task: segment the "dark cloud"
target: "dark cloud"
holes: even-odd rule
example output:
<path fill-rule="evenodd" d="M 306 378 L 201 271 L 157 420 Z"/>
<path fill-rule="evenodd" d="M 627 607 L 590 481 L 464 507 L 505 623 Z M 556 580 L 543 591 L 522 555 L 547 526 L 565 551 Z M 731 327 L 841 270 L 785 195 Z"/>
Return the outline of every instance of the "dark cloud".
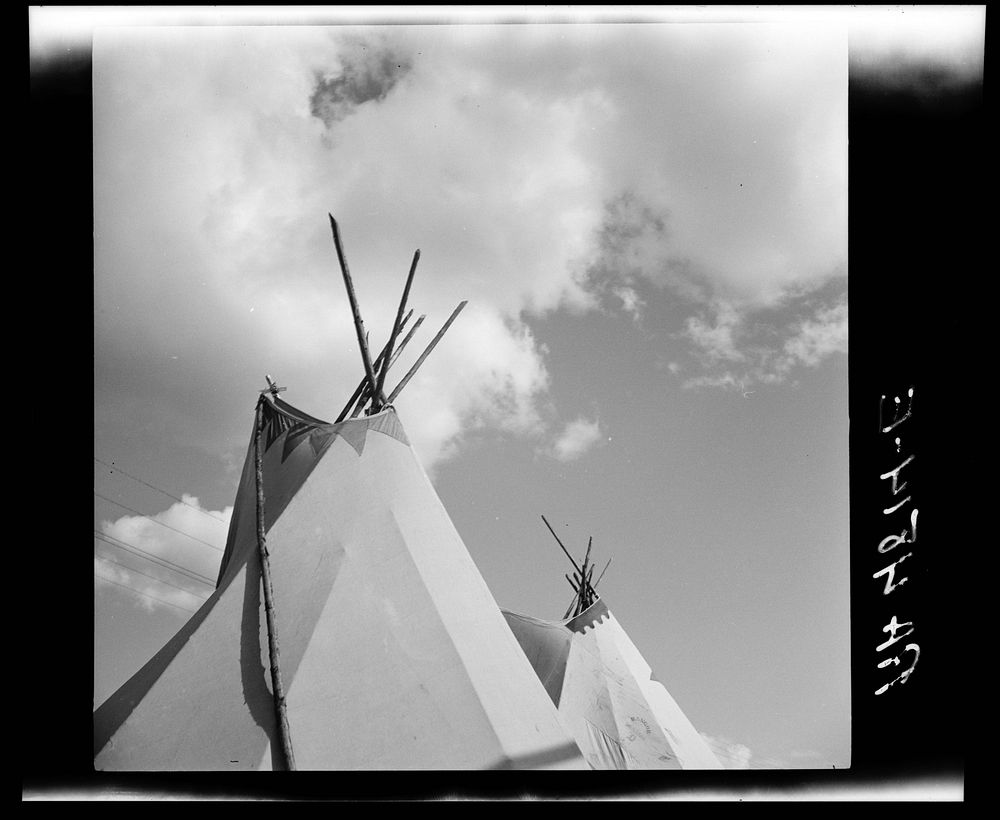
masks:
<path fill-rule="evenodd" d="M 633 246 L 643 237 L 659 241 L 666 237 L 666 218 L 647 204 L 643 203 L 633 192 L 626 191 L 605 204 L 605 215 L 599 238 L 601 248 L 604 253 L 618 256 L 629 253 L 629 246 Z"/>
<path fill-rule="evenodd" d="M 718 387 L 732 389 L 762 384 L 778 384 L 794 378 L 801 367 L 814 367 L 835 353 L 846 353 L 848 308 L 846 275 L 835 273 L 826 282 L 811 290 L 803 288 L 786 294 L 780 303 L 758 308 L 738 307 L 724 301 L 716 301 L 699 315 L 688 318 L 684 335 L 693 344 L 689 351 L 702 373 L 686 380 L 684 387 Z"/>
<path fill-rule="evenodd" d="M 328 127 L 348 116 L 356 107 L 366 102 L 383 100 L 397 83 L 412 68 L 409 60 L 389 50 L 377 50 L 362 46 L 357 57 L 345 57 L 340 73 L 330 77 L 317 71 L 316 84 L 310 98 L 310 111 Z"/>
<path fill-rule="evenodd" d="M 602 222 L 596 233 L 596 256 L 579 284 L 592 294 L 602 299 L 610 294 L 619 300 L 626 301 L 633 295 L 637 278 L 644 275 L 648 278 L 653 268 L 661 264 L 667 236 L 666 213 L 657 211 L 631 191 L 625 191 L 605 202 Z"/>
<path fill-rule="evenodd" d="M 679 255 L 671 245 L 671 234 L 668 224 L 671 215 L 669 210 L 652 205 L 637 193 L 627 190 L 605 202 L 603 217 L 595 236 L 596 254 L 579 281 L 581 286 L 607 306 L 621 306 L 633 313 L 632 306 L 645 302 L 651 294 L 650 288 L 668 287 L 686 302 L 701 303 L 708 301 L 712 285 L 700 269 L 688 259 Z"/>

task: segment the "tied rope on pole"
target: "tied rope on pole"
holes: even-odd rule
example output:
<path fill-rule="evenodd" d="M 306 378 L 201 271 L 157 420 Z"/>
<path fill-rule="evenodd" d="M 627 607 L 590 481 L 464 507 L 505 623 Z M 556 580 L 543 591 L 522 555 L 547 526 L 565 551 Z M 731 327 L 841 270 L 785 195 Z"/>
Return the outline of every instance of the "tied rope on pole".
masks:
<path fill-rule="evenodd" d="M 262 396 L 257 405 L 255 424 L 254 453 L 256 477 L 256 512 L 257 534 L 268 637 L 270 667 L 274 702 L 280 743 L 288 770 L 296 770 L 291 741 L 284 691 L 279 664 L 280 656 L 274 607 L 274 597 L 265 532 L 264 497 L 262 461 L 263 457 L 262 439 L 263 435 L 263 407 L 267 399 Z"/>

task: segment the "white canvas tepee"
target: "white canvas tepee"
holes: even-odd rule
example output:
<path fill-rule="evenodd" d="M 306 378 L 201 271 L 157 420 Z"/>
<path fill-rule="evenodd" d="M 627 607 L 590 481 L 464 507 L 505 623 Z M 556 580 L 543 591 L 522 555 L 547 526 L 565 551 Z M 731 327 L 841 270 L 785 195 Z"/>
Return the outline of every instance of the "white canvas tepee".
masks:
<path fill-rule="evenodd" d="M 298 769 L 444 769 L 510 767 L 584 767 L 579 750 L 561 726 L 556 710 L 509 628 L 413 452 L 394 409 L 331 425 L 306 416 L 281 400 L 264 398 L 264 485 L 267 490 L 267 533 L 290 736 Z M 268 769 L 282 766 L 269 669 L 268 643 L 256 536 L 254 459 L 248 456 L 237 498 L 218 588 L 182 630 L 95 713 L 95 767 L 106 770 L 219 770 Z"/>
<path fill-rule="evenodd" d="M 558 710 L 564 727 L 573 736 L 590 767 L 598 769 L 723 769 L 722 765 L 666 689 L 653 675 L 649 666 L 603 600 L 598 600 L 580 614 L 567 620 L 547 621 L 509 612 L 503 614 Z"/>
<path fill-rule="evenodd" d="M 663 685 L 653 677 L 651 668 L 595 590 L 611 562 L 610 558 L 598 579 L 593 581 L 594 565 L 590 563 L 593 538 L 589 540 L 582 566 L 577 563 L 543 514 L 542 519 L 575 569 L 573 577 L 565 576 L 575 593 L 571 606 L 560 621 L 548 621 L 504 611 L 505 618 L 557 709 L 564 727 L 574 738 L 590 767 L 598 769 L 722 769 L 721 764 Z"/>

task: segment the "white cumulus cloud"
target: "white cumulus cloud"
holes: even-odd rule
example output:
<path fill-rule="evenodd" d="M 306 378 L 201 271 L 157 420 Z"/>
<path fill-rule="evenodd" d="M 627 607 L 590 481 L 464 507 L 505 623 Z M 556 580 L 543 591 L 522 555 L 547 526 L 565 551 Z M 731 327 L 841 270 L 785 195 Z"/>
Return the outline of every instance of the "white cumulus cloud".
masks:
<path fill-rule="evenodd" d="M 832 356 L 848 352 L 848 308 L 846 294 L 833 304 L 814 307 L 806 317 L 784 322 L 759 322 L 753 309 L 736 310 L 729 305 L 719 309 L 713 325 L 695 316 L 689 319 L 686 328 L 686 336 L 694 345 L 693 355 L 704 371 L 683 381 L 685 388 L 711 387 L 738 390 L 747 393 L 753 385 L 777 385 L 795 377 L 797 370 L 817 367 Z"/>
<path fill-rule="evenodd" d="M 552 444 L 548 451 L 550 455 L 558 460 L 566 462 L 578 459 L 604 438 L 598 420 L 590 420 L 580 417 L 566 424 L 561 432 Z"/>
<path fill-rule="evenodd" d="M 534 437 L 547 390 L 546 352 L 533 341 L 522 317 L 564 307 L 583 310 L 599 307 L 595 287 L 635 320 L 647 312 L 643 286 L 678 284 L 677 265 L 696 271 L 689 290 L 715 295 L 711 315 L 691 317 L 685 331 L 710 362 L 742 362 L 738 304 L 770 304 L 792 284 L 819 281 L 845 257 L 846 44 L 843 33 L 814 26 L 731 25 L 641 27 L 489 26 L 176 27 L 98 29 L 94 41 L 95 321 L 99 392 L 110 416 L 135 399 L 123 388 L 146 378 L 150 407 L 167 416 L 184 416 L 198 443 L 241 440 L 245 423 L 232 396 L 255 393 L 267 371 L 289 386 L 288 399 L 320 417 L 333 417 L 361 375 L 349 309 L 332 244 L 327 212 L 338 218 L 371 345 L 381 348 L 394 315 L 410 255 L 422 249 L 410 305 L 429 316 L 414 352 L 462 298 L 471 303 L 404 395 L 400 410 L 428 468 L 454 451 L 463 433 L 481 424 Z M 149 380 L 150 361 L 165 351 L 188 364 L 169 379 Z"/>
<path fill-rule="evenodd" d="M 752 756 L 751 750 L 744 744 L 722 737 L 714 737 L 704 732 L 699 732 L 702 737 L 722 764 L 725 769 L 738 770 L 744 770 L 749 769 Z"/>
<path fill-rule="evenodd" d="M 815 366 L 826 357 L 834 353 L 847 353 L 848 329 L 847 302 L 845 301 L 830 308 L 822 309 L 812 318 L 800 323 L 795 334 L 785 342 L 783 350 L 788 359 L 809 366 Z"/>
<path fill-rule="evenodd" d="M 724 302 L 720 302 L 715 305 L 715 322 L 708 322 L 699 317 L 689 317 L 686 324 L 686 332 L 688 337 L 707 358 L 711 362 L 722 360 L 738 361 L 744 358 L 745 354 L 737 348 L 735 335 L 743 318 L 734 305 Z"/>
<path fill-rule="evenodd" d="M 131 515 L 100 523 L 101 536 L 95 539 L 95 575 L 101 580 L 129 587 L 140 594 L 135 599 L 149 610 L 167 605 L 194 611 L 213 589 L 226 540 L 232 507 L 217 512 L 202 509 L 195 497 L 183 493 L 181 501 L 152 516 Z"/>

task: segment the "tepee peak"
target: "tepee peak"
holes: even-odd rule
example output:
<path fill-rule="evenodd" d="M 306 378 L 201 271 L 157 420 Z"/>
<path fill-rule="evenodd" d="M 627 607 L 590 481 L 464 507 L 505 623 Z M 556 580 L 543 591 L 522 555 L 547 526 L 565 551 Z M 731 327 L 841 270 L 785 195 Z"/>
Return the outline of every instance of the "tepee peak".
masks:
<path fill-rule="evenodd" d="M 593 536 L 589 537 L 586 551 L 582 566 L 577 564 L 547 519 L 543 514 L 542 519 L 555 539 L 574 567 L 574 572 L 571 578 L 569 574 L 564 575 L 574 592 L 574 598 L 563 617 L 564 620 L 572 616 L 574 617 L 593 605 L 599 598 L 596 592 L 596 588 L 611 562 L 609 558 L 596 582 L 592 582 L 594 567 L 590 562 L 590 558 L 593 542 Z"/>
<path fill-rule="evenodd" d="M 591 582 L 594 566 L 589 562 L 594 539 L 590 537 L 582 566 L 578 564 L 543 514 L 542 519 L 574 567 L 573 577 L 565 576 L 574 591 L 574 600 L 560 621 L 548 621 L 504 610 L 504 616 L 556 708 L 565 729 L 572 735 L 588 764 L 595 769 L 722 769 L 721 763 L 657 677 L 604 601 L 595 590 L 610 562 L 610 558 L 597 582 Z"/>
<path fill-rule="evenodd" d="M 368 344 L 368 339 L 350 272 L 338 223 L 332 214 L 328 214 L 335 248 L 351 308 L 364 370 L 362 381 L 338 417 L 337 423 L 348 417 L 355 418 L 364 411 L 367 416 L 379 412 L 385 407 L 390 406 L 426 359 L 455 319 L 468 302 L 462 300 L 431 342 L 397 386 L 386 396 L 384 386 L 387 372 L 425 317 L 421 316 L 396 350 L 396 339 L 412 314 L 412 310 L 406 312 L 409 294 L 421 253 L 418 248 L 414 253 L 397 311 L 396 318 L 390 332 L 388 341 L 376 359 L 372 361 Z"/>

